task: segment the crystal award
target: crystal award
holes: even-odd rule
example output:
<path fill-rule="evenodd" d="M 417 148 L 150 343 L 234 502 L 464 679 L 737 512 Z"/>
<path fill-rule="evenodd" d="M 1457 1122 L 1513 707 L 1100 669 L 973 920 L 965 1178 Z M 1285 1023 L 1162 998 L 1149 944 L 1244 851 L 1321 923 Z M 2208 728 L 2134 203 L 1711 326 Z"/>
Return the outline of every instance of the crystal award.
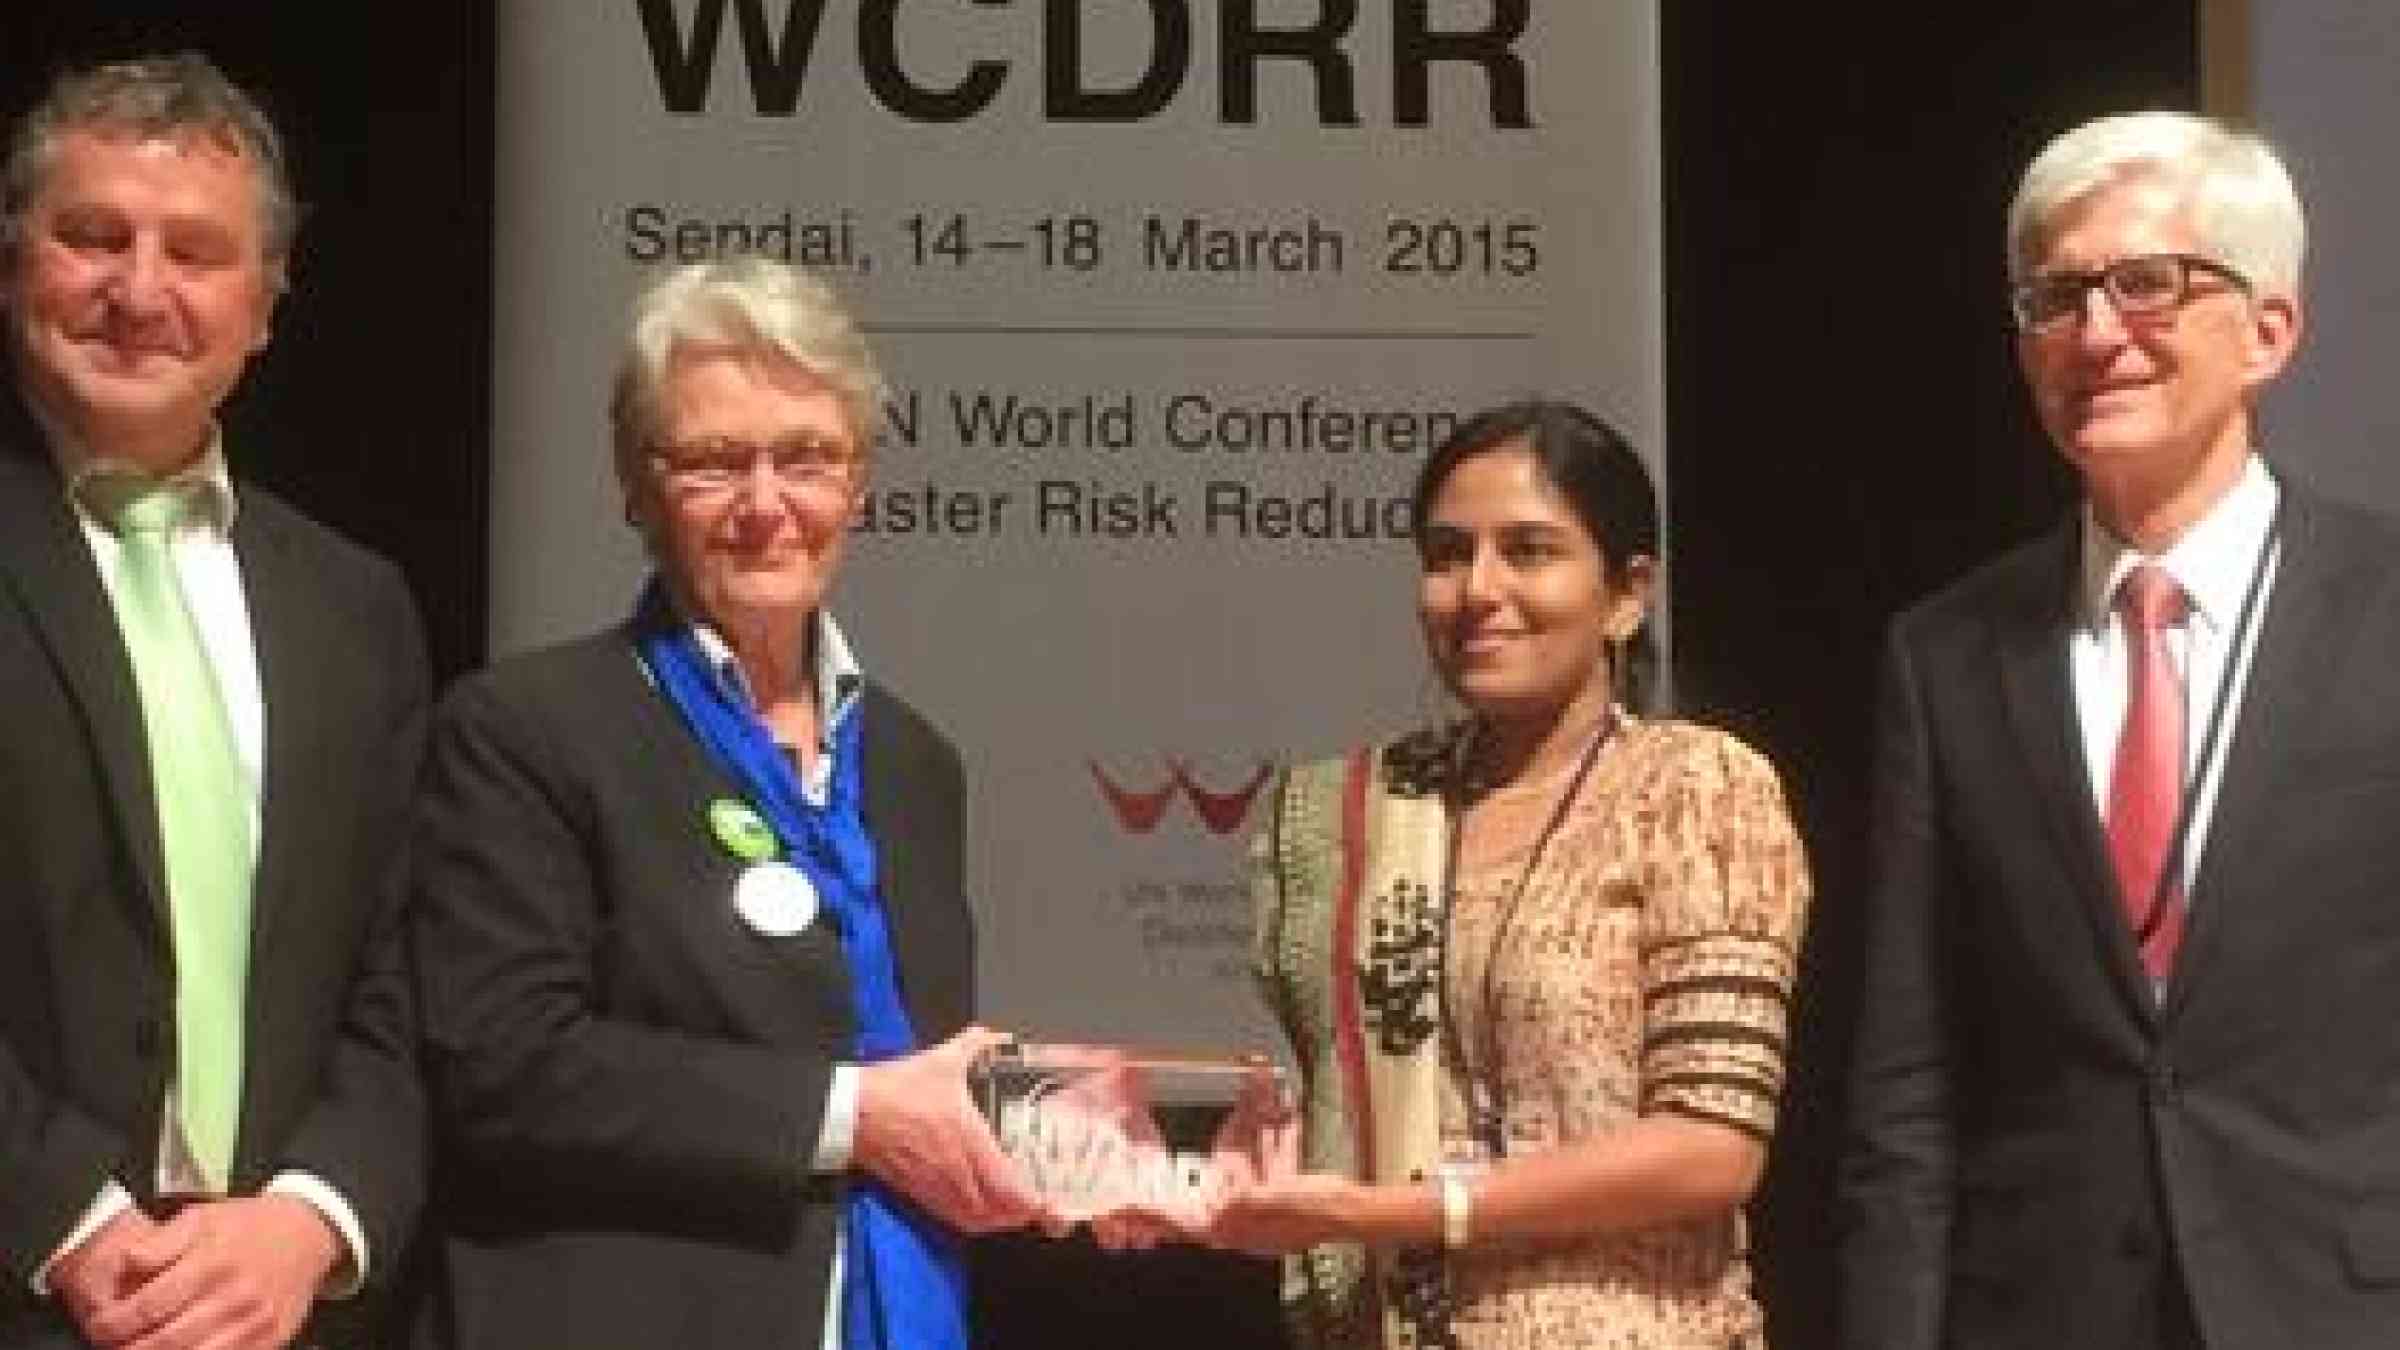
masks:
<path fill-rule="evenodd" d="M 970 1086 L 1001 1147 L 1019 1166 L 1032 1187 L 1071 1218 L 1087 1218 L 1127 1208 L 1189 1214 L 1201 1208 L 1260 1153 L 1260 1130 L 1288 1115 L 1282 1070 L 1264 1055 L 1196 1053 L 1017 1041 L 997 1048 L 980 1059 L 970 1072 Z"/>

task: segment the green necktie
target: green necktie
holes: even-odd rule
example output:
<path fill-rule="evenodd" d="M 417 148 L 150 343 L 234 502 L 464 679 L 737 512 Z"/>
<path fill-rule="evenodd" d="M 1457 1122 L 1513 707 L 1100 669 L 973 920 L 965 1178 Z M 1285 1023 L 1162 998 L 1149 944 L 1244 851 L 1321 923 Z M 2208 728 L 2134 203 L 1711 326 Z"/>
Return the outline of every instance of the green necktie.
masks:
<path fill-rule="evenodd" d="M 212 1189 L 222 1191 L 228 1183 L 239 1120 L 253 857 L 251 794 L 216 675 L 186 602 L 172 556 L 172 532 L 191 508 L 186 491 L 135 480 L 94 484 L 96 508 L 121 541 L 114 597 L 117 618 L 133 668 L 142 706 L 166 867 L 177 978 L 177 1093 L 182 1126 L 194 1159 Z"/>

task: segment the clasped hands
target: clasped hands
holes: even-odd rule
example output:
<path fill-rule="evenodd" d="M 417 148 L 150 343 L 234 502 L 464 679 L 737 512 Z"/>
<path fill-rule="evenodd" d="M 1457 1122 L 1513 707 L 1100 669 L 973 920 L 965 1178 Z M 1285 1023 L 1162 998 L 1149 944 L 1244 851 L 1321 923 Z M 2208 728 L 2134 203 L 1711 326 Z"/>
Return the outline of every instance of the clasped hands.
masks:
<path fill-rule="evenodd" d="M 1137 1079 L 1110 1051 L 1093 1050 L 1090 1070 L 1043 1102 L 1047 1120 L 1067 1123 L 1074 1160 L 1053 1168 L 1032 1168 L 1001 1145 L 969 1091 L 968 1072 L 980 1056 L 1010 1041 L 1007 1035 L 978 1026 L 915 1054 L 862 1068 L 853 1163 L 959 1232 L 984 1233 L 1031 1225 L 1056 1238 L 1087 1222 L 1101 1245 L 1114 1249 L 1144 1248 L 1171 1239 L 1256 1251 L 1288 1250 L 1294 1205 L 1309 1209 L 1319 1181 L 1297 1174 L 1297 1126 L 1267 1073 L 1248 1083 L 1192 1177 L 1178 1177 Z M 1103 1178 L 1145 1178 L 1155 1185 L 1085 1187 L 1080 1182 Z"/>
<path fill-rule="evenodd" d="M 341 1243 L 323 1217 L 298 1197 L 271 1193 L 196 1203 L 159 1222 L 132 1208 L 115 1215 L 50 1267 L 49 1285 L 85 1339 L 104 1350 L 275 1350 L 296 1337 L 318 1292 L 342 1255 Z"/>

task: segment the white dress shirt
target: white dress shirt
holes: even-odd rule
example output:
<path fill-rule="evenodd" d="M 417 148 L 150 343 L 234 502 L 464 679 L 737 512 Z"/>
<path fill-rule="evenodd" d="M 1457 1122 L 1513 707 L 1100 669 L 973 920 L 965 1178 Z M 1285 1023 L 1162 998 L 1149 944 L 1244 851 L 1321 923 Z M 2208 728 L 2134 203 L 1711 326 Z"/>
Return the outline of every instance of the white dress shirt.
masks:
<path fill-rule="evenodd" d="M 2181 586 L 2190 601 L 2186 619 L 2167 634 L 2170 655 L 2184 687 L 2186 785 L 2194 795 L 2178 880 L 2189 903 L 2229 748 L 2238 730 L 2245 686 L 2281 558 L 2267 550 L 2281 492 L 2262 461 L 2253 453 L 2235 485 L 2161 554 L 2146 557 L 2110 534 L 2085 506 L 2079 617 L 2068 638 L 2072 689 L 2095 806 L 2105 820 L 2117 744 L 2126 713 L 2129 659 L 2126 626 L 2114 603 L 2118 586 L 2132 569 L 2146 561 L 2161 568 Z M 2200 763 L 2211 713 L 2226 682 L 2223 719 L 2207 763 Z M 2255 577 L 2258 593 L 2240 652 L 2232 651 L 2234 632 Z"/>
<path fill-rule="evenodd" d="M 221 433 L 214 433 L 204 453 L 174 477 L 189 486 L 202 508 L 177 525 L 169 545 L 177 579 L 223 699 L 247 788 L 253 851 L 258 838 L 266 730 L 266 713 L 242 577 L 230 533 L 239 503 L 223 455 Z M 370 1255 L 355 1211 L 327 1181 L 306 1172 L 286 1171 L 273 1178 L 265 1189 L 304 1200 L 335 1229 L 350 1259 L 346 1269 L 338 1268 L 324 1292 L 333 1298 L 351 1295 L 364 1283 Z M 66 467 L 67 494 L 113 606 L 116 599 L 122 543 L 108 526 L 85 509 L 79 489 L 93 476 L 136 471 L 84 452 L 52 429 L 51 439 L 57 462 Z M 176 1104 L 176 1086 L 170 1081 L 160 1124 L 161 1136 L 155 1185 L 159 1193 L 200 1193 L 209 1188 L 186 1142 Z M 129 1191 L 112 1179 L 34 1277 L 36 1294 L 46 1294 L 49 1265 L 80 1245 L 110 1219 L 134 1206 Z"/>

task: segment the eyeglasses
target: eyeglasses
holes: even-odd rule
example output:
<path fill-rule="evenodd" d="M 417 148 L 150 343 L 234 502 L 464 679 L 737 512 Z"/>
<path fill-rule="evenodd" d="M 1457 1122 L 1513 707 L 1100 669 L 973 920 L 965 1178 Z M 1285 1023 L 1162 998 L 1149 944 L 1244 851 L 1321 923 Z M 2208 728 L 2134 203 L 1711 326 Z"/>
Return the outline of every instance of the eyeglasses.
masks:
<path fill-rule="evenodd" d="M 692 491 L 720 493 L 752 478 L 759 461 L 766 460 L 778 482 L 794 487 L 837 488 L 848 485 L 862 457 L 846 443 L 809 435 L 771 444 L 756 444 L 726 440 L 715 440 L 653 446 L 649 452 L 653 466 L 674 485 Z"/>
<path fill-rule="evenodd" d="M 2119 315 L 2130 318 L 2156 316 L 2179 308 L 2190 296 L 2195 272 L 2217 277 L 2245 294 L 2251 293 L 2249 281 L 2235 269 L 2208 257 L 2182 253 L 2154 253 L 2123 257 L 2097 270 L 2048 272 L 2016 285 L 2010 290 L 2010 308 L 2020 332 L 2054 331 L 2084 312 L 2086 295 L 2095 287 L 2103 291 Z"/>

